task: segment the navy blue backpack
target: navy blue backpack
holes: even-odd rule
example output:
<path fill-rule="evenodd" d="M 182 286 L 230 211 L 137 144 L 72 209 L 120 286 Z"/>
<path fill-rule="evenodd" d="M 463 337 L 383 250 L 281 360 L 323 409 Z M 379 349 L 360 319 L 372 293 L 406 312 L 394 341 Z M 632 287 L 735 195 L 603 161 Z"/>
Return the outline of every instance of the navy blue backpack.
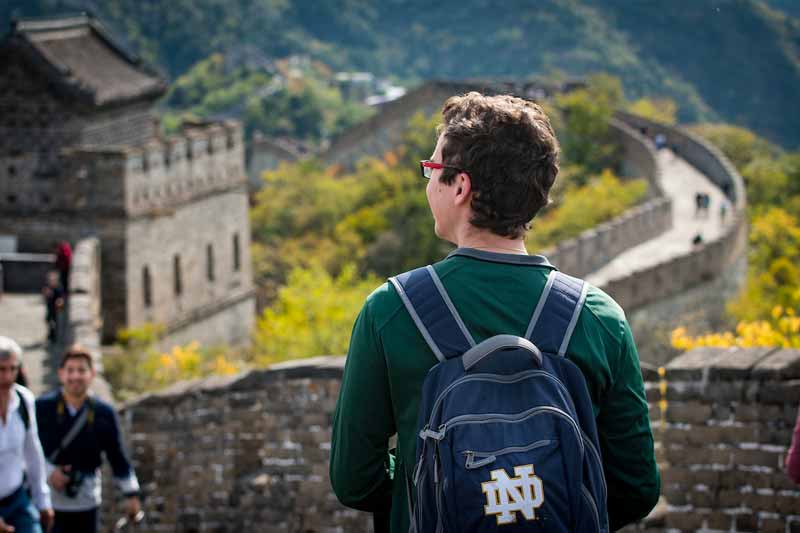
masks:
<path fill-rule="evenodd" d="M 591 401 L 582 372 L 564 356 L 586 296 L 586 283 L 553 270 L 534 312 L 524 338 L 511 335 L 496 335 L 476 345 L 431 265 L 404 273 L 391 280 L 413 320 L 440 362 L 430 370 L 423 385 L 418 425 L 417 462 L 408 488 L 412 532 L 487 532 L 492 531 L 607 532 L 606 488 Z"/>

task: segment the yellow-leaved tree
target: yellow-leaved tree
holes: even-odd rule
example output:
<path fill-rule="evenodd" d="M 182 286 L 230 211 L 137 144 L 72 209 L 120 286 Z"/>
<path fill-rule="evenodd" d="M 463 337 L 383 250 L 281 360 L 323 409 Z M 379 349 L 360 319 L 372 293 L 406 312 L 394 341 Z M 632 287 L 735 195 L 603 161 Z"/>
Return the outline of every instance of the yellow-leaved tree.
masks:
<path fill-rule="evenodd" d="M 240 349 L 220 346 L 212 347 L 203 347 L 196 341 L 183 345 L 175 345 L 165 352 L 158 348 L 165 332 L 164 328 L 161 324 L 147 323 L 137 327 L 120 330 L 113 349 L 104 351 L 104 375 L 108 380 L 116 397 L 124 400 L 136 395 L 161 388 L 178 381 L 205 377 L 212 375 L 231 375 L 246 368 L 245 355 Z"/>
<path fill-rule="evenodd" d="M 258 321 L 254 337 L 254 362 L 260 365 L 271 364 L 282 360 L 327 355 L 342 355 L 346 354 L 354 321 L 366 298 L 380 283 L 379 278 L 372 276 L 358 279 L 355 265 L 347 264 L 337 276 L 332 276 L 321 265 L 313 265 L 307 268 L 296 268 L 290 272 L 287 284 L 279 289 L 276 299 L 270 307 L 266 308 Z"/>
<path fill-rule="evenodd" d="M 746 129 L 727 125 L 714 124 L 693 127 L 694 131 L 712 141 L 732 160 L 742 174 L 747 190 L 750 230 L 747 280 L 743 290 L 727 307 L 729 314 L 738 322 L 733 331 L 716 332 L 693 336 L 683 327 L 673 330 L 672 345 L 685 351 L 699 346 L 739 347 L 767 346 L 800 347 L 800 320 L 797 316 L 800 305 L 800 209 L 800 153 L 785 153 Z"/>

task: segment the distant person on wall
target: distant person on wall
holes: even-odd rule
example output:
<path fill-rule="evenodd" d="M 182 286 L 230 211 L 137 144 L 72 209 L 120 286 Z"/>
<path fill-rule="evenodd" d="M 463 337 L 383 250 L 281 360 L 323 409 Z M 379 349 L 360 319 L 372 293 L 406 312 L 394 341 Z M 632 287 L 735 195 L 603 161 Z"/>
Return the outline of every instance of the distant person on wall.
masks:
<path fill-rule="evenodd" d="M 657 134 L 656 134 L 654 139 L 655 147 L 659 150 L 660 150 L 666 147 L 667 143 L 665 135 L 661 133 Z"/>
<path fill-rule="evenodd" d="M 524 238 L 534 216 L 549 202 L 549 193 L 558 172 L 559 145 L 547 115 L 537 104 L 510 96 L 485 96 L 474 92 L 448 99 L 443 109 L 438 141 L 430 159 L 419 162 L 436 236 L 458 247 L 443 261 L 390 279 L 368 297 L 354 325 L 334 418 L 329 476 L 335 493 L 343 505 L 374 513 L 376 531 L 408 532 L 411 514 L 417 524 L 424 510 L 429 517 L 434 501 L 417 499 L 415 488 L 440 482 L 447 504 L 435 511 L 447 510 L 447 519 L 462 520 L 468 515 L 476 520 L 511 524 L 506 529 L 516 532 L 535 520 L 534 507 L 553 505 L 571 499 L 577 508 L 585 495 L 578 490 L 559 500 L 564 488 L 531 476 L 530 455 L 520 456 L 518 469 L 491 472 L 493 478 L 519 482 L 521 489 L 489 482 L 491 463 L 518 453 L 537 453 L 531 446 L 504 448 L 508 454 L 489 455 L 490 448 L 457 448 L 444 425 L 419 432 L 420 405 L 431 405 L 421 395 L 426 376 L 442 376 L 449 363 L 469 365 L 462 349 L 466 340 L 476 349 L 500 335 L 513 338 L 520 346 L 541 341 L 542 352 L 554 345 L 557 352 L 547 358 L 582 375 L 589 419 L 598 434 L 607 489 L 607 513 L 611 530 L 645 517 L 658 501 L 660 483 L 646 398 L 636 345 L 622 309 L 603 291 L 561 273 L 542 256 L 528 254 Z M 441 474 L 416 471 L 417 453 L 438 439 L 449 444 L 448 464 L 485 476 L 483 487 L 452 476 L 442 483 Z M 572 287 L 579 286 L 559 323 L 564 329 L 552 335 L 558 342 L 547 341 L 536 321 L 555 309 L 550 303 L 560 303 L 567 277 Z M 453 502 L 458 486 L 473 495 L 470 501 Z M 417 307 L 412 301 L 432 296 L 437 305 Z M 572 517 L 551 511 L 555 522 L 571 523 Z M 498 431 L 501 424 L 486 424 L 477 434 Z M 447 312 L 429 321 L 431 307 Z M 520 507 L 498 508 L 512 497 Z M 396 454 L 389 451 L 389 441 L 396 434 Z M 602 500 L 595 509 L 604 517 L 606 508 Z M 413 279 L 426 282 L 408 290 Z M 547 439 L 540 451 L 558 442 Z M 511 402 L 513 395 L 494 395 Z M 570 429 L 565 429 L 563 442 L 569 440 Z M 525 358 L 525 366 L 537 358 Z M 479 394 L 474 398 L 493 399 Z"/>
<path fill-rule="evenodd" d="M 0 533 L 40 533 L 48 530 L 52 523 L 53 514 L 49 490 L 46 480 L 45 461 L 39 439 L 33 392 L 16 383 L 22 358 L 22 350 L 14 340 L 0 336 Z M 23 485 L 25 478 L 32 497 Z"/>
<path fill-rule="evenodd" d="M 137 516 L 141 509 L 138 480 L 123 448 L 117 417 L 112 406 L 91 395 L 89 389 L 95 375 L 91 354 L 85 348 L 75 345 L 67 350 L 62 357 L 58 373 L 61 389 L 36 399 L 36 414 L 40 421 L 40 438 L 47 462 L 48 481 L 51 488 L 55 514 L 54 533 L 93 533 L 97 531 L 98 511 L 101 501 L 100 467 L 104 455 L 109 462 L 115 479 L 121 491 L 126 497 L 126 513 L 131 517 Z"/>
<path fill-rule="evenodd" d="M 796 484 L 800 484 L 800 411 L 798 415 L 793 433 L 790 447 L 786 457 L 785 466 L 788 477 Z"/>
<path fill-rule="evenodd" d="M 63 289 L 66 297 L 69 293 L 69 279 L 72 263 L 72 250 L 70 244 L 66 241 L 58 241 L 54 245 L 56 260 L 56 267 L 59 274 L 61 286 Z"/>
<path fill-rule="evenodd" d="M 48 330 L 48 341 L 52 343 L 57 341 L 61 316 L 65 303 L 65 294 L 59 280 L 59 272 L 52 271 L 47 274 L 46 284 L 42 290 L 46 306 L 46 316 L 45 318 Z"/>

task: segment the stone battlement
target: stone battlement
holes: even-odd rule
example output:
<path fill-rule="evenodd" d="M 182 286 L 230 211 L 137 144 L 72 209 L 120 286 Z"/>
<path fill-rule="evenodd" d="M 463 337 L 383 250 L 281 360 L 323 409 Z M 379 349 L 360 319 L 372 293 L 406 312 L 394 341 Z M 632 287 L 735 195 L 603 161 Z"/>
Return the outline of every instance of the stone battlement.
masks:
<path fill-rule="evenodd" d="M 136 216 L 167 208 L 174 207 L 216 191 L 244 186 L 246 177 L 242 162 L 244 151 L 241 125 L 229 120 L 223 123 L 186 127 L 180 135 L 163 138 L 155 137 L 143 144 L 130 146 L 80 146 L 63 149 L 58 156 L 57 175 L 36 179 L 14 179 L 14 176 L 35 176 L 39 162 L 37 153 L 24 154 L 12 164 L 0 169 L 0 207 L 7 212 L 43 212 L 84 210 L 90 208 L 93 213 L 102 214 Z"/>
<path fill-rule="evenodd" d="M 320 357 L 293 361 L 230 377 L 216 377 L 181 383 L 130 402 L 123 409 L 121 416 L 141 482 L 149 495 L 145 504 L 153 531 L 174 531 L 191 524 L 198 531 L 211 530 L 223 524 L 231 530 L 249 530 L 270 522 L 273 531 L 296 531 L 299 523 L 307 530 L 371 531 L 371 516 L 341 507 L 331 490 L 328 475 L 332 419 L 344 365 L 344 357 Z M 657 520 L 639 527 L 652 531 L 691 531 L 702 528 L 728 531 L 785 531 L 785 527 L 800 527 L 800 491 L 785 478 L 782 468 L 800 398 L 800 350 L 762 349 L 700 349 L 682 355 L 667 366 L 663 385 L 656 369 L 645 369 L 644 376 L 667 506 Z"/>
<path fill-rule="evenodd" d="M 652 530 L 689 531 L 701 530 L 724 531 L 794 531 L 800 527 L 800 489 L 787 478 L 783 467 L 800 401 L 800 351 L 780 348 L 701 348 L 679 356 L 667 365 L 662 379 L 654 369 L 645 370 L 647 395 L 662 474 L 662 494 L 668 505 L 657 523 L 649 525 Z"/>
<path fill-rule="evenodd" d="M 733 211 L 722 234 L 718 237 L 708 240 L 685 254 L 679 255 L 666 262 L 634 272 L 627 276 L 611 280 L 601 287 L 612 295 L 623 308 L 629 310 L 676 295 L 690 288 L 717 278 L 746 251 L 747 237 L 746 208 L 746 193 L 742 178 L 733 166 L 719 150 L 702 139 L 678 127 L 663 125 L 629 113 L 617 112 L 617 118 L 632 128 L 647 128 L 650 135 L 663 134 L 681 157 L 700 170 L 727 194 L 733 205 Z"/>

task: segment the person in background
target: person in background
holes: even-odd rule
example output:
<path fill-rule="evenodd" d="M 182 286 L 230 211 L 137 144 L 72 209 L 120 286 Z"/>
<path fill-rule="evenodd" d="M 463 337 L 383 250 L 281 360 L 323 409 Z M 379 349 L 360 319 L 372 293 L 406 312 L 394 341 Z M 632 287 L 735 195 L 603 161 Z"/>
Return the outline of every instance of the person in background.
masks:
<path fill-rule="evenodd" d="M 60 284 L 58 271 L 48 272 L 46 283 L 42 290 L 46 305 L 46 316 L 45 318 L 48 330 L 48 341 L 54 342 L 58 341 L 59 322 L 60 316 L 65 304 L 64 292 L 63 288 Z"/>
<path fill-rule="evenodd" d="M 72 263 L 72 250 L 70 244 L 66 241 L 60 241 L 55 244 L 56 267 L 59 273 L 60 283 L 66 297 L 69 292 L 69 279 Z"/>
<path fill-rule="evenodd" d="M 53 491 L 52 495 L 55 512 L 54 533 L 93 533 L 97 531 L 98 511 L 101 501 L 100 467 L 104 455 L 109 462 L 117 485 L 126 498 L 126 511 L 129 517 L 136 517 L 141 509 L 138 480 L 123 448 L 117 417 L 112 406 L 90 394 L 90 387 L 95 375 L 91 353 L 79 345 L 73 345 L 63 354 L 58 372 L 58 377 L 62 388 L 36 399 L 36 413 L 42 429 L 40 437 L 47 460 L 48 481 Z M 71 440 L 67 439 L 71 432 L 75 437 Z"/>
<path fill-rule="evenodd" d="M 48 531 L 52 524 L 53 514 L 49 489 L 46 482 L 44 455 L 39 440 L 33 392 L 16 383 L 22 357 L 22 350 L 14 340 L 0 335 L 0 533 L 39 533 Z M 32 497 L 32 501 L 23 485 L 23 480 L 26 475 Z"/>

